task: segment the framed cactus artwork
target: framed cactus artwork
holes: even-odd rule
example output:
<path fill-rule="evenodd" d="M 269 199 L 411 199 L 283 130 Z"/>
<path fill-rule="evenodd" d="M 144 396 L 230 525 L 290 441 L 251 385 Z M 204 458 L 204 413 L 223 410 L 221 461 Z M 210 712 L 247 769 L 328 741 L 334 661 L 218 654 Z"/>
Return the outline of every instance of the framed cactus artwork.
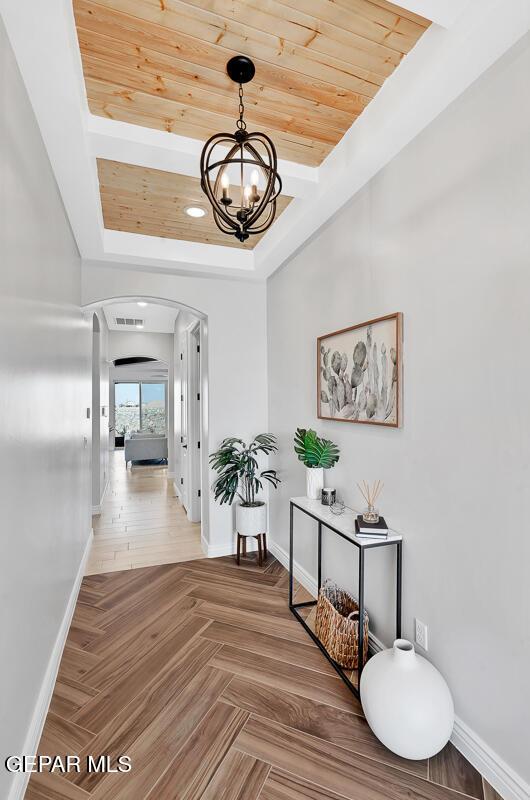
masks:
<path fill-rule="evenodd" d="M 317 340 L 317 418 L 349 422 L 397 427 L 401 426 L 402 358 L 402 313 L 395 313 L 321 336 Z"/>

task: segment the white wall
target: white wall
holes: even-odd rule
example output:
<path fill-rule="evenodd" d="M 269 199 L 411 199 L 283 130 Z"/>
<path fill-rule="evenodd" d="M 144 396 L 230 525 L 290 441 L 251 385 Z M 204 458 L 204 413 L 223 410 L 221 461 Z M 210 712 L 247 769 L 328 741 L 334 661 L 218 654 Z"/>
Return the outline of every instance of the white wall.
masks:
<path fill-rule="evenodd" d="M 110 331 L 109 332 L 109 362 L 121 358 L 139 356 L 152 357 L 169 364 L 173 356 L 173 334 L 167 333 L 152 333 L 139 330 L 129 331 Z"/>
<path fill-rule="evenodd" d="M 144 272 L 134 269 L 91 266 L 83 267 L 83 303 L 96 303 L 111 297 L 136 296 L 167 299 L 183 304 L 202 317 L 203 344 L 201 353 L 208 376 L 208 391 L 205 395 L 208 447 L 211 452 L 225 436 L 236 434 L 246 438 L 267 429 L 266 330 L 266 293 L 264 284 Z M 208 492 L 208 507 L 202 509 L 203 535 L 208 539 L 210 556 L 233 552 L 233 526 L 232 509 L 216 505 Z M 206 466 L 203 476 L 203 487 L 211 486 L 214 476 Z"/>
<path fill-rule="evenodd" d="M 445 675 L 454 694 L 458 716 L 525 780 L 530 778 L 529 740 L 530 584 L 530 429 L 528 407 L 530 376 L 528 365 L 530 274 L 530 40 L 528 35 L 392 162 L 288 263 L 268 282 L 268 314 L 270 429 L 281 437 L 280 466 L 284 482 L 272 496 L 271 535 L 283 548 L 288 548 L 288 497 L 304 493 L 304 470 L 291 449 L 296 426 L 311 426 L 341 446 L 341 461 L 326 479 L 349 504 L 358 504 L 357 480 L 381 478 L 386 484 L 379 503 L 389 523 L 404 535 L 404 634 L 411 638 L 414 616 L 429 624 L 429 656 Z M 404 313 L 404 426 L 398 430 L 316 420 L 315 347 L 316 336 L 397 310 Z M 367 560 L 368 608 L 375 633 L 389 645 L 392 639 L 393 563 L 384 553 L 373 552 Z M 337 544 L 325 536 L 325 573 L 354 588 L 355 556 L 345 545 Z M 297 517 L 297 559 L 315 574 L 313 529 Z"/>
<path fill-rule="evenodd" d="M 0 419 L 0 505 L 2 510 L 0 574 L 1 640 L 0 670 L 1 702 L 0 748 L 2 765 L 7 754 L 25 753 L 24 746 L 45 674 L 59 633 L 90 530 L 90 448 L 91 424 L 85 412 L 91 405 L 91 316 L 86 320 L 80 310 L 80 264 L 76 248 L 27 96 L 0 20 L 0 332 Z M 7 798 L 12 777 L 4 769 L 0 770 L 0 797 Z"/>

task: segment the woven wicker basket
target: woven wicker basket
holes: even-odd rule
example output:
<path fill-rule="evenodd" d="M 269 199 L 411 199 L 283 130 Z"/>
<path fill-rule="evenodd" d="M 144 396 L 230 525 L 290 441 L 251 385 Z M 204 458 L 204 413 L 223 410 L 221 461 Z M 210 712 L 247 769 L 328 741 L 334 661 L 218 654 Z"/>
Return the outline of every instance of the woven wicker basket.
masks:
<path fill-rule="evenodd" d="M 339 588 L 332 581 L 326 581 L 321 588 L 319 594 L 316 613 L 316 634 L 333 660 L 343 667 L 350 669 L 358 669 L 359 631 L 359 609 L 357 601 L 346 591 Z M 365 611 L 364 617 L 363 652 L 363 667 L 366 662 L 368 654 L 368 616 Z"/>

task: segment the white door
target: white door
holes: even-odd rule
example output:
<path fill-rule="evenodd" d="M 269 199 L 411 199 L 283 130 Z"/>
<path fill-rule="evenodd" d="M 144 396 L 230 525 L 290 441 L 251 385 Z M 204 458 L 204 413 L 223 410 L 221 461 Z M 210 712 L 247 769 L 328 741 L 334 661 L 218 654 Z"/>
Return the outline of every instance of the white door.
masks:
<path fill-rule="evenodd" d="M 182 504 L 188 513 L 190 501 L 189 472 L 189 435 L 188 431 L 189 409 L 189 387 L 188 364 L 188 340 L 189 336 L 187 330 L 181 335 L 180 344 L 181 374 L 181 428 L 180 451 L 180 489 Z"/>
<path fill-rule="evenodd" d="M 200 357 L 200 322 L 190 330 L 188 344 L 189 348 L 188 355 L 188 444 L 189 480 L 189 503 L 187 507 L 188 519 L 193 522 L 201 522 L 201 380 Z"/>

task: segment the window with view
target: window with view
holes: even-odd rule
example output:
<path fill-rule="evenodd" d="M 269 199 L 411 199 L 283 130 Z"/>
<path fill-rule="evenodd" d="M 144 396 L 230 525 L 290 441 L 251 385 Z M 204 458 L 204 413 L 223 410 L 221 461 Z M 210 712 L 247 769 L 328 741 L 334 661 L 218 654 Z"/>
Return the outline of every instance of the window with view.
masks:
<path fill-rule="evenodd" d="M 115 431 L 117 436 L 122 436 L 135 431 L 143 431 L 155 433 L 166 433 L 167 427 L 166 402 L 166 383 L 136 382 L 115 383 Z"/>

